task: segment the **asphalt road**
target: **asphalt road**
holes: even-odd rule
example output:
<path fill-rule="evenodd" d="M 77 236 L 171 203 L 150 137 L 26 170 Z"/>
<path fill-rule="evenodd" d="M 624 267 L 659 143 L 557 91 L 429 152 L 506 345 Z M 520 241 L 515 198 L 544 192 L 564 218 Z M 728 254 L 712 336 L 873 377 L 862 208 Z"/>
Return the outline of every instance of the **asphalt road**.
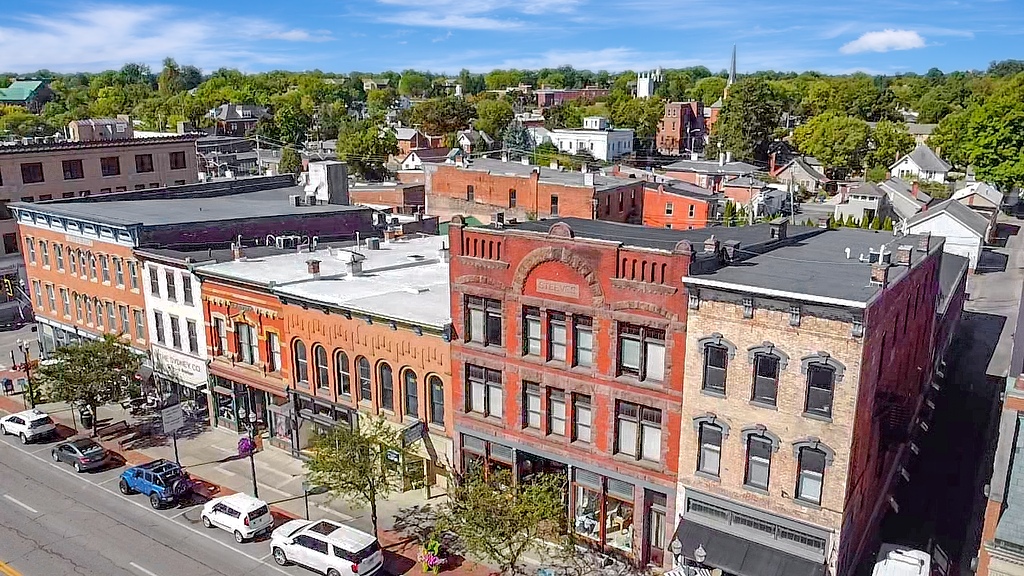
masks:
<path fill-rule="evenodd" d="M 123 468 L 116 467 L 92 473 L 77 474 L 66 465 L 53 463 L 50 459 L 50 444 L 20 445 L 15 437 L 0 438 L 0 573 L 39 576 L 87 575 L 108 576 L 250 575 L 267 576 L 313 574 L 296 566 L 281 568 L 274 564 L 267 541 L 237 544 L 227 532 L 203 527 L 199 519 L 200 505 L 154 511 L 143 496 L 122 496 L 117 489 L 117 480 Z"/>

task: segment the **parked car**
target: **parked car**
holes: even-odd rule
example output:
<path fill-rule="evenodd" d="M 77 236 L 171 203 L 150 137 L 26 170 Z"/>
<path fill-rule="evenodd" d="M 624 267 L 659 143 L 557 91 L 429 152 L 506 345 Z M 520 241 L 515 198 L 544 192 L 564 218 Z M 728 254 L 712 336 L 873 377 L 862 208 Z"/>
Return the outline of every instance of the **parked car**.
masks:
<path fill-rule="evenodd" d="M 36 409 L 31 409 L 4 417 L 0 421 L 0 435 L 17 435 L 23 444 L 42 438 L 49 438 L 56 434 L 56 428 L 53 421 L 46 413 Z"/>
<path fill-rule="evenodd" d="M 272 529 L 273 519 L 267 504 L 263 501 L 241 493 L 215 498 L 205 504 L 201 516 L 204 526 L 208 528 L 217 527 L 231 532 L 237 542 L 241 543 L 246 540 L 268 532 Z"/>
<path fill-rule="evenodd" d="M 54 461 L 67 463 L 72 465 L 76 471 L 80 473 L 88 470 L 92 470 L 103 467 L 108 461 L 109 453 L 97 442 L 89 438 L 80 438 L 58 444 L 51 450 L 51 456 Z"/>
<path fill-rule="evenodd" d="M 357 529 L 327 520 L 314 521 L 292 520 L 273 531 L 271 539 L 271 550 L 276 563 L 282 566 L 293 563 L 329 576 L 353 574 L 364 576 L 377 573 L 383 567 L 383 556 L 379 543 L 375 537 Z"/>
<path fill-rule="evenodd" d="M 148 495 L 152 508 L 158 509 L 165 505 L 174 505 L 192 492 L 192 483 L 188 475 L 176 463 L 160 459 L 126 469 L 121 475 L 119 483 L 119 490 L 126 495 L 140 493 Z"/>

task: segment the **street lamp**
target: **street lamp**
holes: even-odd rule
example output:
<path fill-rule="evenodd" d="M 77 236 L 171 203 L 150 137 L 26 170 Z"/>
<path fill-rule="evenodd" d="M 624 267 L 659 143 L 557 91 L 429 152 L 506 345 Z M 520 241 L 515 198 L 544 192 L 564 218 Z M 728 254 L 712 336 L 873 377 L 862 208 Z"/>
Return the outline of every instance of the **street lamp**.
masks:
<path fill-rule="evenodd" d="M 29 403 L 31 408 L 35 408 L 34 394 L 31 381 L 30 366 L 30 348 L 29 343 L 21 339 L 17 339 L 17 344 L 20 351 L 22 352 L 24 360 L 24 367 L 26 378 L 27 391 L 29 396 Z"/>

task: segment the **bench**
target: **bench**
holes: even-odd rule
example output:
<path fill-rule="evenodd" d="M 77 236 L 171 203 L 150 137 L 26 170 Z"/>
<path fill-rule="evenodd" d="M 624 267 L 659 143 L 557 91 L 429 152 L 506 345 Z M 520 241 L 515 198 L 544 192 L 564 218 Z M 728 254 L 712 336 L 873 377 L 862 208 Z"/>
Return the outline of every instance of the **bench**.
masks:
<path fill-rule="evenodd" d="M 103 438 L 111 437 L 126 433 L 132 429 L 127 422 L 128 421 L 123 420 L 100 427 L 95 431 L 97 435 Z"/>

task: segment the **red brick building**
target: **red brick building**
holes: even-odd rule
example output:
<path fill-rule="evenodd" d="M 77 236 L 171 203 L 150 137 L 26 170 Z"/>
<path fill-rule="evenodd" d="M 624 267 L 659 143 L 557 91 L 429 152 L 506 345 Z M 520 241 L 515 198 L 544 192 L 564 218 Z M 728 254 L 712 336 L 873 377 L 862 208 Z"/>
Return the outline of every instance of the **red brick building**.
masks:
<path fill-rule="evenodd" d="M 643 225 L 648 226 L 684 230 L 703 228 L 721 223 L 722 213 L 722 195 L 686 182 L 679 181 L 671 184 L 660 184 L 648 183 L 644 186 L 643 217 Z"/>
<path fill-rule="evenodd" d="M 516 162 L 480 158 L 461 164 L 425 164 L 427 213 L 445 221 L 456 215 L 472 216 L 483 222 L 490 222 L 500 213 L 505 222 L 515 219 L 519 221 L 552 217 L 567 217 L 640 223 L 643 207 L 643 182 L 594 174 L 535 166 Z"/>
<path fill-rule="evenodd" d="M 542 222 L 527 222 L 505 229 L 463 227 L 461 218 L 454 218 L 451 227 L 451 306 L 455 335 L 452 341 L 452 378 L 457 465 L 509 470 L 521 479 L 540 471 L 563 473 L 571 483 L 570 524 L 578 535 L 605 549 L 660 566 L 668 561 L 667 537 L 675 520 L 675 479 L 679 456 L 673 440 L 687 424 L 680 420 L 687 311 L 680 281 L 690 265 L 690 238 L 702 239 L 708 232 L 668 230 L 572 218 Z"/>
<path fill-rule="evenodd" d="M 656 144 L 658 152 L 662 154 L 676 156 L 688 153 L 699 153 L 703 151 L 706 133 L 704 117 L 704 106 L 699 100 L 689 102 L 666 102 L 665 107 L 665 112 L 657 127 Z"/>

